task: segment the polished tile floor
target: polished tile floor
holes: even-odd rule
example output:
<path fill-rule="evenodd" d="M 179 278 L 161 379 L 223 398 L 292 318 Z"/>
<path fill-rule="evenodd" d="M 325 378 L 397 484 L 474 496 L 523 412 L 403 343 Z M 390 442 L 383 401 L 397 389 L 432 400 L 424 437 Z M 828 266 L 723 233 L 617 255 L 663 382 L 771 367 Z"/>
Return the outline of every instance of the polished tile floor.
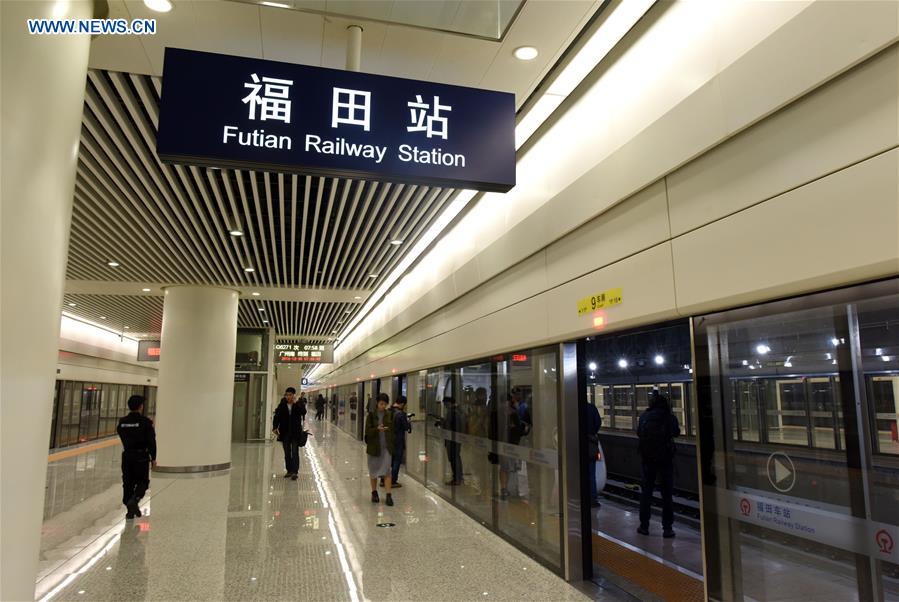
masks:
<path fill-rule="evenodd" d="M 395 492 L 396 507 L 370 504 L 363 446 L 327 423 L 313 423 L 314 436 L 302 451 L 299 481 L 284 479 L 280 445 L 242 444 L 233 446 L 231 471 L 198 477 L 152 476 L 151 490 L 143 502 L 144 518 L 126 522 L 120 500 L 119 449 L 116 445 L 50 464 L 37 599 L 80 600 L 582 600 L 585 595 L 411 479 L 405 479 L 405 487 Z"/>

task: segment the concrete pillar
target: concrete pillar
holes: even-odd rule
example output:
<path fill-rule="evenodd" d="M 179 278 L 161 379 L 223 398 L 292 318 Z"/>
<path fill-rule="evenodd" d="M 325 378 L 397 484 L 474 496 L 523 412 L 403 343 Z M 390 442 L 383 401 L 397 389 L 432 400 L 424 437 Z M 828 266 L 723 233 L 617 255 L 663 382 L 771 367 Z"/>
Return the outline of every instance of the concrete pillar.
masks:
<path fill-rule="evenodd" d="M 198 472 L 228 468 L 231 460 L 231 428 L 238 306 L 238 292 L 230 289 L 195 286 L 172 286 L 165 289 L 158 382 L 158 399 L 156 425 L 158 449 L 157 470 L 167 472 Z"/>
<path fill-rule="evenodd" d="M 50 36 L 28 35 L 27 18 L 91 18 L 93 2 L 5 1 L 0 3 L 0 129 L 2 133 L 0 203 L 0 359 L 0 585 L 0 600 L 33 600 L 38 561 L 55 371 L 75 175 L 89 52 L 90 37 L 74 35 Z"/>

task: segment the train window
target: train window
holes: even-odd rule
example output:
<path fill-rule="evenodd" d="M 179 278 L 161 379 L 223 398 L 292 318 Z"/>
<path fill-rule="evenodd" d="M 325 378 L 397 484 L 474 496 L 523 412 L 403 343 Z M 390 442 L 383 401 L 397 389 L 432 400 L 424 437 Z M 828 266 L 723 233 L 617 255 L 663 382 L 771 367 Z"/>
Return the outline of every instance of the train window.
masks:
<path fill-rule="evenodd" d="M 655 387 L 669 398 L 673 412 L 681 426 L 681 431 L 685 436 L 694 434 L 690 412 L 690 400 L 692 379 L 690 334 L 689 321 L 680 321 L 642 327 L 635 330 L 589 338 L 585 343 L 588 396 L 600 411 L 604 429 L 634 432 L 640 414 L 647 408 L 649 394 Z"/>
<path fill-rule="evenodd" d="M 858 304 L 858 322 L 862 362 L 866 390 L 873 426 L 871 433 L 873 451 L 880 454 L 899 455 L 899 294 L 884 298 L 867 300 Z"/>

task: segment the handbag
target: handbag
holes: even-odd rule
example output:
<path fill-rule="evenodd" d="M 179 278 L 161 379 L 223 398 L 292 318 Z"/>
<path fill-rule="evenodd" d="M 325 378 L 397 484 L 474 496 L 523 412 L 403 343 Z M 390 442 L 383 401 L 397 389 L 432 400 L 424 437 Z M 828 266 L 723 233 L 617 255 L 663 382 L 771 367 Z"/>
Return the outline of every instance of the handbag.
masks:
<path fill-rule="evenodd" d="M 302 431 L 299 436 L 298 441 L 299 448 L 300 447 L 304 447 L 306 445 L 308 438 L 309 432 L 307 431 Z"/>

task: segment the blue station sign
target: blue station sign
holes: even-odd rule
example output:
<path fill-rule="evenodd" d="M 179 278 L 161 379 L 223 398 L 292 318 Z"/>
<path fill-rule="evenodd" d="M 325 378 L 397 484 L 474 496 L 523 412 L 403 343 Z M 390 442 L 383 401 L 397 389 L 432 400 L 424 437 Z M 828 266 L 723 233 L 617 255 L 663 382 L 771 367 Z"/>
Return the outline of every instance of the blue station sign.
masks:
<path fill-rule="evenodd" d="M 354 72 L 169 48 L 165 52 L 157 152 L 163 162 L 368 179 L 500 192 L 509 191 L 515 184 L 515 106 L 513 94 Z"/>

